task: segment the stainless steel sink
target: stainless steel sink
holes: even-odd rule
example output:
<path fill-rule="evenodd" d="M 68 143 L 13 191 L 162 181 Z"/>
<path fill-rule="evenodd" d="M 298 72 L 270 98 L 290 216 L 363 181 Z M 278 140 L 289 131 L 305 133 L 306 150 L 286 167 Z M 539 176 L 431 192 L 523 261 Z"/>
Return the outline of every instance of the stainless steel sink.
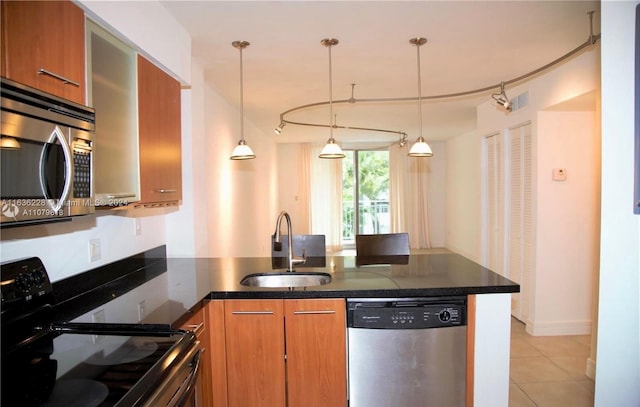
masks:
<path fill-rule="evenodd" d="M 244 286 L 277 288 L 282 287 L 300 287 L 326 285 L 331 282 L 331 275 L 327 273 L 307 272 L 279 272 L 259 273 L 247 275 L 241 280 L 240 284 Z"/>

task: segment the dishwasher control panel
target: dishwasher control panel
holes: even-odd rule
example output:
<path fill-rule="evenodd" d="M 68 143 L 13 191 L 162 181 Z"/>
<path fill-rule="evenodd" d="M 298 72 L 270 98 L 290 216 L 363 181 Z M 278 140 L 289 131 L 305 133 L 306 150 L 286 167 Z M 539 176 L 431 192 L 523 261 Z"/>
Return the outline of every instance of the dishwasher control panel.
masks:
<path fill-rule="evenodd" d="M 395 299 L 357 299 L 347 301 L 347 325 L 351 328 L 378 329 L 416 329 L 435 328 L 466 325 L 466 298 L 461 297 L 443 298 Z"/>

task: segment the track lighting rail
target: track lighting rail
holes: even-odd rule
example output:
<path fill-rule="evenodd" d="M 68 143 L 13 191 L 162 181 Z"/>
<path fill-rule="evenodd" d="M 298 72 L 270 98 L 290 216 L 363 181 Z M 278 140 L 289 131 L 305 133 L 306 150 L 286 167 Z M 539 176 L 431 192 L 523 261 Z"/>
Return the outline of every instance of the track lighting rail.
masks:
<path fill-rule="evenodd" d="M 431 100 L 450 99 L 486 93 L 493 91 L 497 88 L 503 90 L 505 85 L 511 85 L 532 77 L 539 74 L 596 44 L 601 38 L 601 34 L 593 34 L 593 11 L 588 13 L 590 18 L 590 33 L 589 37 L 586 41 L 567 53 L 556 59 L 536 69 L 517 77 L 503 81 L 497 84 L 467 91 L 427 96 L 420 96 L 421 100 Z M 287 124 L 303 126 L 321 127 L 379 132 L 397 134 L 401 136 L 406 135 L 405 132 L 376 128 L 349 126 L 340 126 L 333 124 L 329 124 L 293 121 L 286 119 L 286 116 L 297 111 L 333 104 L 358 103 L 378 103 L 401 102 L 417 101 L 419 97 L 366 98 L 364 99 L 356 99 L 353 95 L 353 83 L 352 85 L 352 94 L 351 98 L 338 100 L 326 101 L 311 103 L 294 107 L 285 111 L 280 114 L 280 130 Z"/>

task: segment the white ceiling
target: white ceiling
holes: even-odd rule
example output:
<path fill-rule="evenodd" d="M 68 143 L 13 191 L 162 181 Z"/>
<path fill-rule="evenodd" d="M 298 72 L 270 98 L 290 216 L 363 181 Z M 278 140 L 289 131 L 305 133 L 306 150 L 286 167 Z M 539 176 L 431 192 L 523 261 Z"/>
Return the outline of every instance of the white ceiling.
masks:
<path fill-rule="evenodd" d="M 427 37 L 428 43 L 420 48 L 421 62 L 422 96 L 449 94 L 498 85 L 532 71 L 560 57 L 586 41 L 590 34 L 588 11 L 594 11 L 594 33 L 599 34 L 599 1 L 162 1 L 163 6 L 191 33 L 193 57 L 204 67 L 206 80 L 230 103 L 239 106 L 240 94 L 239 51 L 230 44 L 236 40 L 246 40 L 252 44 L 243 51 L 245 118 L 278 142 L 325 141 L 330 129 L 288 125 L 279 136 L 272 131 L 279 124 L 281 113 L 297 106 L 329 100 L 329 50 L 319 43 L 324 38 L 336 38 L 340 43 L 331 49 L 334 101 L 350 99 L 351 84 L 355 83 L 355 99 L 417 97 L 417 49 L 408 42 L 413 37 Z M 334 103 L 333 109 L 338 125 L 376 128 L 406 132 L 411 140 L 418 136 L 418 105 L 416 101 L 387 103 Z M 489 99 L 492 91 L 470 97 L 434 101 L 423 100 L 423 134 L 427 140 L 442 140 L 472 130 L 476 119 L 475 106 Z M 395 134 L 335 130 L 334 135 L 338 142 L 363 141 L 394 141 L 399 137 Z M 287 120 L 328 124 L 330 120 L 329 106 L 325 105 L 286 115 Z"/>

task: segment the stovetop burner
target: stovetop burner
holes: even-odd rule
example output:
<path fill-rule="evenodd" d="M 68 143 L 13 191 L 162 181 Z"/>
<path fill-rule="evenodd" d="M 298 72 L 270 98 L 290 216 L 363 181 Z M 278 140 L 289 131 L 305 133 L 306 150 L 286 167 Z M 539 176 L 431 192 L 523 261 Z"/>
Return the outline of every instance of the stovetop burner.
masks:
<path fill-rule="evenodd" d="M 109 394 L 109 388 L 105 384 L 98 381 L 87 379 L 62 379 L 57 381 L 50 396 L 47 401 L 42 404 L 43 407 L 98 407 L 106 400 Z"/>
<path fill-rule="evenodd" d="M 158 345 L 156 342 L 140 338 L 130 338 L 127 342 L 123 343 L 116 342 L 110 346 L 104 347 L 86 359 L 85 363 L 95 365 L 101 365 L 106 366 L 130 363 L 144 359 L 154 354 L 158 350 Z"/>

